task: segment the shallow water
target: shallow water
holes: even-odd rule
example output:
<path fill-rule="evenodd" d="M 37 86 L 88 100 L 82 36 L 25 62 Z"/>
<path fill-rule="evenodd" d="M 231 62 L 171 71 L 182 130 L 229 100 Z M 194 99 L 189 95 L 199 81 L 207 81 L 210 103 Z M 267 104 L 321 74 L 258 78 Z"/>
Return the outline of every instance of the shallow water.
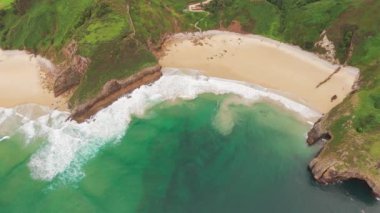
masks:
<path fill-rule="evenodd" d="M 43 134 L 26 144 L 20 133 L 0 142 L 0 212 L 364 212 L 380 212 L 380 205 L 371 195 L 366 185 L 357 181 L 329 186 L 320 186 L 313 181 L 307 169 L 307 165 L 317 151 L 318 147 L 308 148 L 305 143 L 305 135 L 309 126 L 288 112 L 270 104 L 262 103 L 248 104 L 241 99 L 231 96 L 203 95 L 192 101 L 165 102 L 154 107 L 142 116 L 133 118 L 121 140 L 116 139 L 97 147 L 97 151 L 93 152 L 94 147 L 88 146 L 81 153 L 93 153 L 89 160 L 78 163 L 74 162 L 63 173 L 50 180 L 41 180 L 32 176 L 31 158 L 47 144 Z"/>

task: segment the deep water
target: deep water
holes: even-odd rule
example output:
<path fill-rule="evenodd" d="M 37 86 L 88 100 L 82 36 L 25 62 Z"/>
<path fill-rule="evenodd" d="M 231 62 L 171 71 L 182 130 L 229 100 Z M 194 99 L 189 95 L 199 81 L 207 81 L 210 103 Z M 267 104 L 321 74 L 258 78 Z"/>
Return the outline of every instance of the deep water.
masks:
<path fill-rule="evenodd" d="M 358 180 L 330 186 L 322 186 L 314 182 L 307 168 L 308 163 L 318 151 L 318 147 L 308 147 L 305 143 L 305 135 L 309 126 L 294 115 L 276 106 L 265 103 L 246 104 L 242 99 L 231 96 L 203 95 L 194 100 L 186 101 L 165 102 L 154 107 L 143 116 L 134 118 L 121 141 L 110 143 L 102 147 L 90 161 L 83 163 L 82 168 L 85 176 L 75 181 L 63 181 L 61 177 L 49 181 L 33 180 L 28 163 L 31 157 L 44 143 L 44 138 L 38 138 L 32 143 L 27 145 L 17 135 L 0 142 L 0 212 L 150 212 L 154 213 L 203 212 L 243 212 L 309 212 L 340 212 L 344 213 L 357 212 L 380 212 L 380 205 L 372 196 L 367 186 Z"/>

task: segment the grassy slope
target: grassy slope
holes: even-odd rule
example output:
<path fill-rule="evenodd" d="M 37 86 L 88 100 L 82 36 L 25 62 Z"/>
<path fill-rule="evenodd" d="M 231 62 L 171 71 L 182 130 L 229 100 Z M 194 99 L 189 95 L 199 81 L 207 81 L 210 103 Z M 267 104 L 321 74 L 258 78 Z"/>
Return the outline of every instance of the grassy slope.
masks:
<path fill-rule="evenodd" d="M 10 8 L 12 3 L 13 3 L 14 0 L 4 0 L 0 1 L 0 9 L 6 9 Z"/>
<path fill-rule="evenodd" d="M 164 34 L 173 32 L 194 30 L 194 23 L 205 14 L 187 14 L 182 11 L 190 1 L 186 0 L 168 0 L 164 1 L 156 0 L 57 0 L 53 1 L 47 0 L 14 0 L 14 4 L 9 0 L 0 0 L 0 47 L 11 49 L 25 49 L 45 55 L 59 63 L 64 59 L 61 50 L 74 39 L 79 45 L 79 54 L 86 57 L 90 58 L 91 62 L 88 70 L 70 101 L 72 106 L 82 103 L 99 92 L 105 82 L 111 79 L 125 78 L 146 67 L 152 66 L 158 62 L 147 46 L 148 42 L 157 43 Z"/>
<path fill-rule="evenodd" d="M 79 50 L 81 55 L 91 58 L 91 65 L 71 100 L 73 104 L 80 103 L 96 94 L 105 82 L 113 78 L 123 78 L 132 74 L 144 67 L 155 64 L 156 60 L 147 47 L 148 42 L 157 43 L 164 34 L 179 31 L 194 31 L 196 22 L 204 30 L 217 28 L 221 25 L 227 26 L 233 20 L 240 21 L 245 31 L 260 34 L 297 45 L 309 50 L 316 51 L 312 45 L 318 39 L 321 32 L 326 28 L 328 36 L 337 45 L 338 56 L 342 62 L 346 59 L 349 40 L 353 39 L 354 51 L 353 56 L 349 63 L 362 69 L 360 91 L 347 99 L 330 113 L 327 124 L 334 137 L 323 154 L 327 156 L 338 155 L 347 162 L 347 166 L 355 166 L 377 174 L 372 164 L 380 160 L 380 144 L 379 140 L 380 130 L 380 49 L 376 47 L 380 46 L 380 14 L 380 2 L 375 0 L 221 0 L 215 0 L 216 4 L 208 8 L 211 13 L 186 13 L 182 11 L 191 0 L 52 0 L 16 0 L 22 6 L 12 7 L 11 0 L 0 0 L 0 10 L 5 11 L 0 13 L 0 46 L 8 48 L 25 48 L 54 57 L 59 62 L 61 57 L 60 49 L 73 39 L 79 42 Z M 129 15 L 127 5 L 130 6 Z"/>
<path fill-rule="evenodd" d="M 329 118 L 327 121 L 327 127 L 331 130 L 334 137 L 321 156 L 325 158 L 335 158 L 341 160 L 343 163 L 338 169 L 344 170 L 349 169 L 357 169 L 369 175 L 379 176 L 378 165 L 380 161 L 380 65 L 380 29 L 377 27 L 380 23 L 380 16 L 377 14 L 380 9 L 380 1 L 365 1 L 355 6 L 351 7 L 337 20 L 330 26 L 329 33 L 336 44 L 340 47 L 342 51 L 347 51 L 342 43 L 344 35 L 345 29 L 350 28 L 355 29 L 353 37 L 354 51 L 350 64 L 361 68 L 360 90 L 329 114 Z"/>

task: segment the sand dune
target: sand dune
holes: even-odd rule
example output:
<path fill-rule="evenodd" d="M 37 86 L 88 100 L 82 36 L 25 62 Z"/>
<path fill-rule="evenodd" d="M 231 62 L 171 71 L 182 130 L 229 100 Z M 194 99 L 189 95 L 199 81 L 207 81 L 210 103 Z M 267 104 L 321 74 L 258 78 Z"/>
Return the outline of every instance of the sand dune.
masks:
<path fill-rule="evenodd" d="M 185 69 L 194 69 L 205 75 L 247 82 L 265 87 L 306 105 L 313 109 L 322 113 L 325 113 L 342 101 L 352 90 L 352 86 L 358 77 L 359 72 L 358 69 L 351 67 L 344 67 L 328 81 L 317 88 L 318 84 L 323 81 L 338 68 L 338 65 L 334 65 L 319 58 L 314 54 L 304 51 L 297 47 L 289 45 L 263 37 L 254 35 L 244 35 L 227 32 L 215 31 L 208 31 L 208 32 L 192 34 L 179 34 L 174 36 L 165 44 L 166 53 L 160 60 L 160 64 L 165 67 L 173 67 Z M 335 100 L 331 102 L 332 96 L 336 96 Z"/>

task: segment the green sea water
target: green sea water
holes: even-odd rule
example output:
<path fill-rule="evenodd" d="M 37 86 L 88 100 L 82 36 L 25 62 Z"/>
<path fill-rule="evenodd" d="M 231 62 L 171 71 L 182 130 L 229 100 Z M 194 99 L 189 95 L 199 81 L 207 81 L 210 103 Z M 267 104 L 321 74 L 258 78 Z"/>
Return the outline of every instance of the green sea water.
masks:
<path fill-rule="evenodd" d="M 165 213 L 195 212 L 203 213 L 224 212 L 228 213 L 237 212 L 348 212 L 380 212 L 380 206 L 372 196 L 367 186 L 361 182 L 355 181 L 329 186 L 322 186 L 314 182 L 307 169 L 307 165 L 316 153 L 319 147 L 308 147 L 305 143 L 305 134 L 310 127 L 294 115 L 268 103 L 247 104 L 233 96 L 203 95 L 194 100 L 161 103 L 150 110 L 143 116 L 134 118 L 121 141 L 107 144 L 100 149 L 90 161 L 83 163 L 82 168 L 85 176 L 77 181 L 66 182 L 56 179 L 49 181 L 34 180 L 27 165 L 31 156 L 38 150 L 44 139 L 40 138 L 37 142 L 27 145 L 16 136 L 0 143 L 0 212 L 150 212 Z"/>

